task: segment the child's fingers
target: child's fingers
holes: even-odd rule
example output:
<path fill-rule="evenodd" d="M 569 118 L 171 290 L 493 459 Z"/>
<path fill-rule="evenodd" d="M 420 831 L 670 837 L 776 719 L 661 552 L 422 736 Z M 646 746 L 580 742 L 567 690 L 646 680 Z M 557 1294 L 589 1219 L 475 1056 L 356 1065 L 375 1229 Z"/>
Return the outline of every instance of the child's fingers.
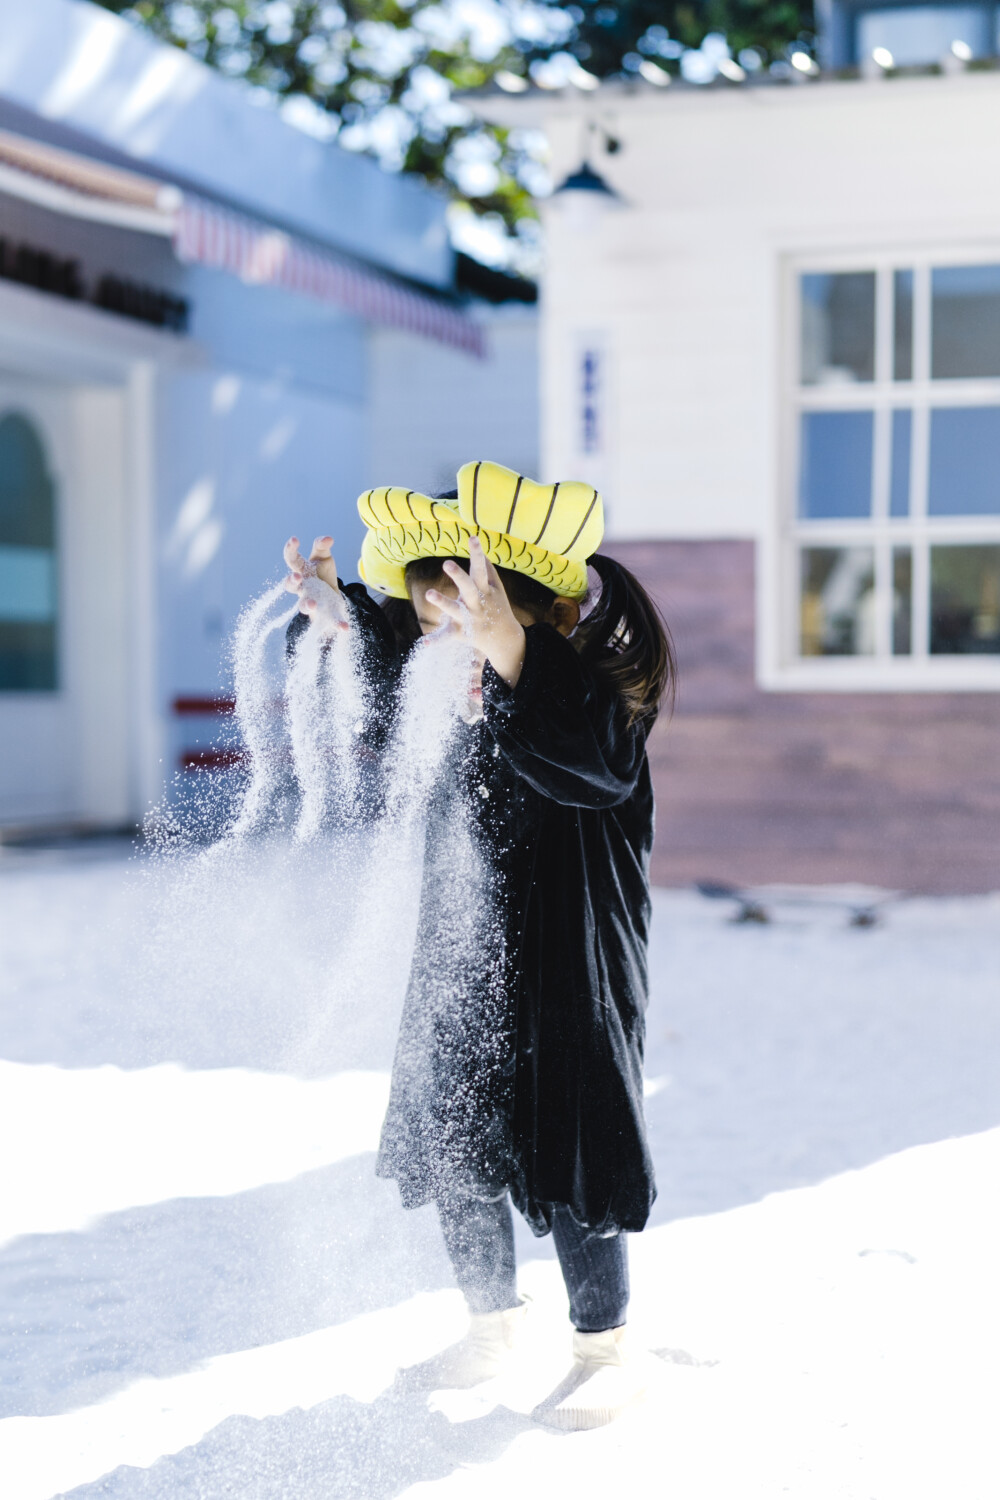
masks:
<path fill-rule="evenodd" d="M 442 615 L 460 625 L 464 625 L 467 614 L 467 608 L 462 601 L 449 598 L 430 588 L 426 594 L 426 600 L 436 606 Z"/>
<path fill-rule="evenodd" d="M 483 550 L 482 555 L 486 584 L 483 587 L 483 593 L 488 588 L 501 589 L 502 591 L 503 586 L 497 569 L 493 563 L 486 555 Z"/>
<path fill-rule="evenodd" d="M 486 593 L 491 583 L 490 570 L 492 566 L 486 556 L 478 537 L 470 536 L 469 543 L 470 571 L 469 575 L 475 587 L 480 594 Z"/>
<path fill-rule="evenodd" d="M 283 550 L 284 560 L 291 571 L 306 571 L 306 561 L 301 552 L 299 539 L 293 536 L 286 543 Z"/>
<path fill-rule="evenodd" d="M 286 565 L 292 575 L 300 577 L 312 575 L 316 572 L 315 566 L 310 563 L 296 550 L 291 550 L 286 546 L 284 558 Z"/>
<path fill-rule="evenodd" d="M 320 579 L 330 587 L 336 590 L 338 586 L 337 569 L 332 553 L 333 538 L 327 534 L 315 539 L 310 556 L 310 564 Z"/>
<path fill-rule="evenodd" d="M 482 591 L 468 574 L 455 563 L 449 560 L 444 563 L 443 567 L 447 575 L 455 584 L 458 590 L 460 598 L 467 608 L 478 611 L 483 607 Z"/>

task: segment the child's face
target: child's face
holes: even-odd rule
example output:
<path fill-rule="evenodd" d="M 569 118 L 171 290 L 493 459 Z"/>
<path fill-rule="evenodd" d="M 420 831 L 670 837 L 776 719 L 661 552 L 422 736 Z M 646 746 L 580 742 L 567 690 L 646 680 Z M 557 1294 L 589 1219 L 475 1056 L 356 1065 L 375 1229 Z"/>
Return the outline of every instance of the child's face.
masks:
<path fill-rule="evenodd" d="M 415 581 L 409 586 L 410 596 L 422 634 L 430 634 L 442 624 L 442 613 L 438 606 L 429 602 L 426 597 L 428 590 L 433 590 L 448 598 L 458 598 L 458 587 L 444 572 L 435 580 Z M 520 624 L 527 627 L 538 622 L 538 617 L 513 604 L 512 611 Z"/>
<path fill-rule="evenodd" d="M 416 580 L 410 586 L 410 595 L 422 635 L 429 635 L 447 622 L 438 606 L 428 601 L 426 597 L 428 590 L 433 590 L 448 598 L 458 598 L 458 587 L 444 572 L 435 580 Z M 472 722 L 482 716 L 482 675 L 484 658 L 476 652 L 469 683 L 467 721 Z M 516 606 L 512 606 L 513 613 L 521 625 L 527 627 L 537 622 L 536 617 Z"/>
<path fill-rule="evenodd" d="M 457 585 L 443 570 L 436 580 L 414 580 L 409 585 L 409 593 L 422 635 L 429 635 L 448 623 L 439 606 L 427 600 L 427 591 L 435 591 L 450 600 L 459 596 Z M 519 624 L 526 628 L 543 622 L 549 624 L 566 637 L 570 636 L 579 622 L 580 608 L 577 602 L 556 596 L 544 616 L 533 613 L 514 603 L 510 607 Z M 470 679 L 469 696 L 469 722 L 482 716 L 482 674 L 484 657 L 477 653 Z"/>

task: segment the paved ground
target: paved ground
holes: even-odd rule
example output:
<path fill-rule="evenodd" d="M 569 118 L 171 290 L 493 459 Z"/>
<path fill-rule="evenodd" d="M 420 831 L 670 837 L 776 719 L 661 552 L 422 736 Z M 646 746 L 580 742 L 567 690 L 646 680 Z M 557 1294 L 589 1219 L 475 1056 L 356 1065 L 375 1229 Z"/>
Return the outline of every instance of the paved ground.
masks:
<path fill-rule="evenodd" d="M 1000 1484 L 994 1441 L 999 1223 L 995 1194 L 1000 1145 L 1000 908 L 996 898 L 902 903 L 876 931 L 849 930 L 839 907 L 786 906 L 770 928 L 730 927 L 719 910 L 684 892 L 657 893 L 646 1102 L 661 1192 L 649 1231 L 632 1241 L 634 1337 L 661 1354 L 662 1375 L 643 1406 L 604 1432 L 563 1439 L 532 1427 L 526 1410 L 561 1374 L 569 1347 L 564 1301 L 549 1243 L 519 1235 L 522 1277 L 535 1302 L 524 1360 L 507 1378 L 462 1396 L 416 1397 L 402 1389 L 396 1370 L 457 1337 L 463 1317 L 430 1212 L 405 1213 L 371 1168 L 392 1045 L 399 972 L 386 948 L 408 919 L 398 912 L 360 971 L 331 973 L 319 932 L 344 876 L 277 855 L 249 872 L 145 871 L 110 850 L 89 855 L 5 854 L 0 862 L 0 1123 L 7 1146 L 0 1189 L 0 1454 L 4 1500 L 186 1500 L 500 1496 L 545 1486 L 587 1497 L 650 1483 L 682 1500 L 782 1496 L 844 1500 L 995 1500 Z"/>

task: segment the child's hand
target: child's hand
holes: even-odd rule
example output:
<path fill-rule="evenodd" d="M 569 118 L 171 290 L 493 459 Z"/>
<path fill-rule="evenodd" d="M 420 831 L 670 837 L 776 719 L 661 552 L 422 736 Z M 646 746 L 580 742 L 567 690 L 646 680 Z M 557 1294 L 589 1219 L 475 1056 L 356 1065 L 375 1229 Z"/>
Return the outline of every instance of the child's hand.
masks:
<path fill-rule="evenodd" d="M 289 570 L 289 574 L 285 581 L 285 587 L 290 592 L 299 594 L 303 578 L 317 576 L 330 588 L 339 592 L 336 565 L 332 553 L 333 538 L 327 535 L 315 538 L 308 562 L 302 555 L 298 536 L 290 537 L 283 550 L 284 561 Z"/>
<path fill-rule="evenodd" d="M 308 562 L 300 553 L 298 538 L 292 536 L 284 547 L 284 560 L 290 571 L 285 580 L 285 590 L 300 596 L 299 609 L 328 637 L 350 627 L 346 605 L 338 586 L 336 565 L 332 553 L 332 537 L 324 536 L 315 539 Z"/>
<path fill-rule="evenodd" d="M 467 633 L 475 650 L 489 661 L 499 676 L 512 687 L 516 685 L 523 666 L 525 651 L 525 632 L 514 613 L 496 569 L 485 555 L 478 538 L 472 537 L 469 542 L 470 570 L 468 574 L 453 562 L 444 562 L 444 570 L 458 590 L 458 599 L 447 598 L 435 590 L 428 590 L 426 598 Z"/>
<path fill-rule="evenodd" d="M 308 616 L 312 624 L 326 638 L 331 638 L 339 631 L 349 630 L 349 619 L 344 599 L 339 590 L 331 588 L 318 577 L 304 579 L 299 608 L 300 612 Z"/>

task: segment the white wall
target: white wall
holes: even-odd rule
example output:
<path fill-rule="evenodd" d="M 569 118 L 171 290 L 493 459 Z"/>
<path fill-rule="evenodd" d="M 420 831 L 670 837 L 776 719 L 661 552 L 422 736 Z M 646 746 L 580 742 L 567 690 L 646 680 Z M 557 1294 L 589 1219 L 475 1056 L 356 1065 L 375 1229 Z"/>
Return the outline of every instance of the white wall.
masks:
<path fill-rule="evenodd" d="M 365 481 L 363 399 L 337 399 L 284 382 L 219 369 L 167 375 L 159 383 L 157 431 L 157 551 L 159 570 L 160 692 L 165 709 L 177 694 L 219 693 L 227 682 L 223 648 L 245 603 L 282 575 L 281 547 L 292 532 L 307 542 L 327 531 L 335 536 L 345 569 L 352 575 L 362 533 L 354 502 Z"/>
<path fill-rule="evenodd" d="M 579 468 L 574 358 L 581 335 L 602 335 L 610 348 L 612 451 L 604 461 L 611 533 L 624 538 L 762 536 L 772 522 L 778 481 L 780 393 L 781 273 L 784 257 L 795 253 L 983 244 L 984 257 L 1000 255 L 1000 74 L 969 75 L 876 82 L 831 82 L 782 88 L 645 91 L 632 97 L 612 92 L 595 103 L 625 147 L 619 155 L 594 159 L 629 205 L 586 230 L 552 207 L 548 214 L 548 267 L 543 308 L 543 470 L 549 480 Z M 558 174 L 579 162 L 581 104 L 541 104 Z"/>
<path fill-rule="evenodd" d="M 538 376 L 538 319 L 534 308 L 517 304 L 476 311 L 486 325 L 488 356 L 485 361 L 402 332 L 375 329 L 371 334 L 368 485 L 397 484 L 432 492 L 454 488 L 457 469 L 469 460 L 489 459 L 535 477 L 539 462 Z"/>

